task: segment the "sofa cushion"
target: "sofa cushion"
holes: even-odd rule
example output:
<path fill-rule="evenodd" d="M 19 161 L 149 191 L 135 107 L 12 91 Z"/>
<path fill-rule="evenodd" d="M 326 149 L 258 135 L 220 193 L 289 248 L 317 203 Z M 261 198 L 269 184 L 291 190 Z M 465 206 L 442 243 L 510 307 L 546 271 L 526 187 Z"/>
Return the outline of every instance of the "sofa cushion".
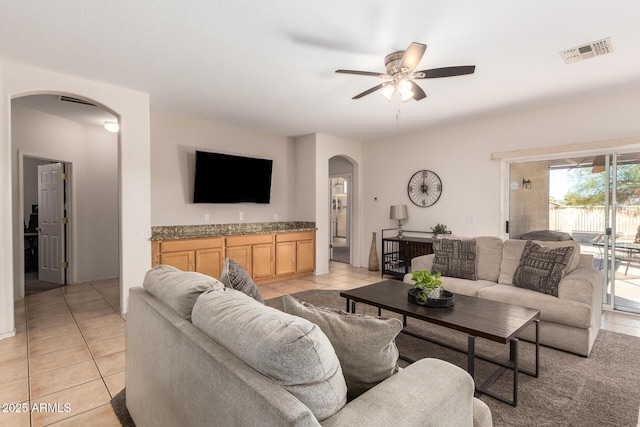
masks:
<path fill-rule="evenodd" d="M 493 286 L 480 289 L 477 294 L 479 298 L 521 306 L 539 310 L 541 320 L 547 321 L 580 328 L 589 328 L 591 325 L 591 306 L 580 302 L 557 298 L 550 295 L 510 285 L 504 285 L 498 284 Z"/>
<path fill-rule="evenodd" d="M 243 293 L 230 288 L 225 288 L 221 291 L 211 291 L 199 296 L 193 310 L 193 324 L 211 338 L 253 368 L 282 386 L 310 409 L 317 419 L 321 420 L 330 416 L 342 408 L 346 402 L 347 389 L 338 358 L 328 338 L 317 325 L 301 318 L 264 305 Z"/>
<path fill-rule="evenodd" d="M 192 310 L 197 298 L 204 292 L 210 290 L 220 290 L 224 288 L 223 284 L 214 278 L 197 272 L 184 272 L 172 266 L 166 265 L 158 265 L 147 272 L 143 282 L 143 287 L 150 293 L 168 306 L 186 320 L 191 320 Z"/>
<path fill-rule="evenodd" d="M 480 236 L 474 238 L 476 242 L 476 263 L 477 279 L 497 282 L 500 272 L 500 266 L 502 261 L 503 241 L 500 237 L 490 236 Z"/>
<path fill-rule="evenodd" d="M 443 289 L 456 294 L 460 294 L 473 297 L 478 297 L 478 291 L 483 288 L 495 285 L 495 281 L 480 280 L 472 281 L 460 278 L 446 277 L 441 277 L 442 285 Z"/>
<path fill-rule="evenodd" d="M 473 239 L 437 239 L 433 245 L 435 256 L 432 269 L 433 272 L 440 272 L 442 276 L 455 277 L 471 280 L 476 280 L 476 241 Z"/>
<path fill-rule="evenodd" d="M 221 273 L 220 280 L 225 286 L 242 292 L 253 298 L 260 303 L 264 303 L 262 295 L 252 278 L 242 266 L 233 260 L 226 258 L 224 264 L 223 269 Z"/>
<path fill-rule="evenodd" d="M 513 284 L 513 276 L 520 262 L 521 256 L 527 241 L 514 239 L 510 239 L 503 242 L 502 260 L 500 267 L 500 274 L 498 279 L 498 283 L 503 284 Z M 544 247 L 552 248 L 569 246 L 575 248 L 566 273 L 573 271 L 577 266 L 580 260 L 580 246 L 576 241 L 565 241 L 553 242 L 545 241 L 536 241 L 534 242 Z"/>
<path fill-rule="evenodd" d="M 367 316 L 358 314 L 352 314 L 330 308 L 319 308 L 285 294 L 283 300 L 285 312 L 304 318 L 318 325 L 327 336 L 336 352 L 346 381 L 348 392 L 348 401 L 353 399 L 389 377 L 398 371 L 398 364 L 399 352 L 395 343 L 395 338 L 403 328 L 403 324 L 399 319 Z"/>
<path fill-rule="evenodd" d="M 574 251 L 574 247 L 545 248 L 531 241 L 527 241 L 521 257 L 520 261 L 513 278 L 513 284 L 520 287 L 552 295 L 558 297 L 558 284 L 565 274 L 571 257 Z"/>
<path fill-rule="evenodd" d="M 573 240 L 569 233 L 551 230 L 539 230 L 537 231 L 532 231 L 524 234 L 520 236 L 520 240 L 527 240 L 550 241 L 562 241 Z"/>

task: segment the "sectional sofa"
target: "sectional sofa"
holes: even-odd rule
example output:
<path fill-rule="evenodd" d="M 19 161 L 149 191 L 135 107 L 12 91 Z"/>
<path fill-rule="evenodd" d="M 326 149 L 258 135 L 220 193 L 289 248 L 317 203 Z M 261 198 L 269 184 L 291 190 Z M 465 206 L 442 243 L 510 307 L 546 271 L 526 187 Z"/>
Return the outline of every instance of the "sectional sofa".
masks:
<path fill-rule="evenodd" d="M 445 270 L 454 270 L 453 275 L 445 272 L 441 279 L 445 290 L 455 293 L 537 309 L 541 311 L 540 332 L 541 344 L 585 356 L 589 355 L 600 328 L 602 309 L 602 271 L 593 268 L 593 255 L 581 254 L 579 244 L 574 241 L 538 241 L 529 243 L 550 249 L 570 247 L 574 249 L 565 252 L 567 263 L 559 272 L 561 277 L 555 290 L 558 296 L 514 284 L 514 277 L 525 283 L 529 277 L 525 268 L 541 269 L 540 263 L 547 265 L 547 261 L 534 260 L 529 266 L 523 256 L 528 241 L 515 239 L 503 240 L 498 237 L 486 236 L 471 238 L 452 237 L 448 237 L 447 248 L 442 248 L 435 253 L 414 258 L 411 262 L 411 271 L 427 270 L 434 271 L 434 260 L 439 268 L 444 266 Z M 526 340 L 535 341 L 533 324 L 519 337 Z M 451 241 L 456 241 L 473 249 L 464 253 L 466 249 L 453 248 Z M 405 283 L 414 283 L 410 273 L 404 276 Z M 448 263 L 463 268 L 456 273 L 454 268 L 447 268 Z M 436 241 L 435 248 L 442 246 Z"/>
<path fill-rule="evenodd" d="M 347 402 L 347 364 L 340 364 L 332 344 L 318 325 L 305 319 L 264 305 L 244 293 L 220 284 L 216 279 L 194 272 L 181 272 L 169 266 L 159 266 L 148 272 L 143 287 L 131 288 L 127 317 L 126 404 L 136 426 L 350 426 L 492 426 L 491 413 L 486 404 L 474 397 L 474 382 L 467 372 L 447 362 L 435 359 L 422 359 L 377 383 Z M 398 323 L 395 334 L 403 327 L 398 319 L 386 319 Z M 367 368 L 371 361 L 364 361 L 356 367 Z"/>

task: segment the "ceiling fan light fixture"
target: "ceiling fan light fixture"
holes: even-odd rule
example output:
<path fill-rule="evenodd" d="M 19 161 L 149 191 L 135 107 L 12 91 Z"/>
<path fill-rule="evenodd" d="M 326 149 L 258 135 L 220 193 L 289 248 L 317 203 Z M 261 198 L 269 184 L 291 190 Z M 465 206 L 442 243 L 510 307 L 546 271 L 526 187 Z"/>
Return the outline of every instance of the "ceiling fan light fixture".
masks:
<path fill-rule="evenodd" d="M 403 96 L 407 93 L 411 92 L 412 87 L 410 81 L 406 79 L 401 79 L 398 83 L 398 90 Z"/>
<path fill-rule="evenodd" d="M 385 86 L 380 92 L 383 97 L 388 101 L 391 101 L 391 99 L 395 92 L 395 87 L 394 83 L 389 85 Z"/>
<path fill-rule="evenodd" d="M 405 102 L 409 101 L 409 100 L 413 99 L 414 95 L 414 93 L 410 90 L 403 93 L 401 93 L 402 97 L 402 101 Z"/>

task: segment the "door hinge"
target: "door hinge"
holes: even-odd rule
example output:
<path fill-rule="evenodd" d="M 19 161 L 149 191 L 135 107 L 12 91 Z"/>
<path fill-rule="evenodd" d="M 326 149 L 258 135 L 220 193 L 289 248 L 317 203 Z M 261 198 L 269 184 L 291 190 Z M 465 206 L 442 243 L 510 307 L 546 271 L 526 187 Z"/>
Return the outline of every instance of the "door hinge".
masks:
<path fill-rule="evenodd" d="M 61 173 L 60 177 L 61 177 L 62 180 L 66 180 L 67 176 L 66 178 L 66 173 Z"/>
<path fill-rule="evenodd" d="M 68 224 L 68 219 L 67 217 L 63 217 L 61 221 L 62 224 Z"/>
<path fill-rule="evenodd" d="M 68 263 L 67 261 L 63 261 L 62 264 L 62 268 L 68 268 Z"/>

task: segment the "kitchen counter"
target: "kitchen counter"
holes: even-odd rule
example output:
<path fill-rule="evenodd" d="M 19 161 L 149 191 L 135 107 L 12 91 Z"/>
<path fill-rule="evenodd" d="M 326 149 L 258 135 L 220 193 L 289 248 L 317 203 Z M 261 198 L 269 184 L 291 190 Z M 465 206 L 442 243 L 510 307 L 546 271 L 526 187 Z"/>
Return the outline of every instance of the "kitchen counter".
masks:
<path fill-rule="evenodd" d="M 209 224 L 193 225 L 171 226 L 155 226 L 151 227 L 151 240 L 165 240 L 186 239 L 256 234 L 282 232 L 308 231 L 317 229 L 315 222 L 289 221 L 280 221 L 277 222 L 243 223 L 221 224 Z"/>

